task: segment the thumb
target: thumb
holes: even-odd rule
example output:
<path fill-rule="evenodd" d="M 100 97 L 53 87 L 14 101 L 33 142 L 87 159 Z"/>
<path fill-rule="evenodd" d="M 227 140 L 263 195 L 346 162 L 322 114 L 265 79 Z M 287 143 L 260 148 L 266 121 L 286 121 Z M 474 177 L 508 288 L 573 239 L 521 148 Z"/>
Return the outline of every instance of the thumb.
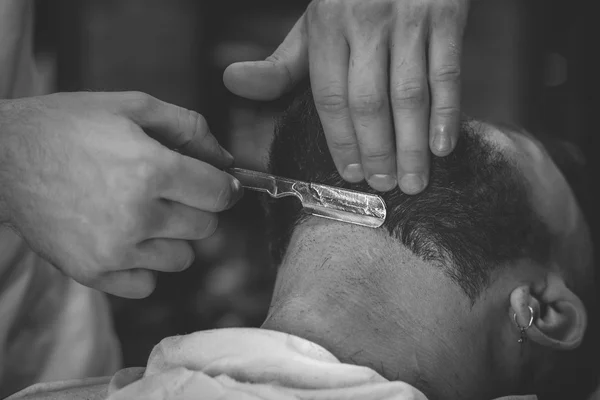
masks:
<path fill-rule="evenodd" d="M 263 61 L 240 62 L 232 64 L 225 70 L 223 79 L 225 85 L 232 93 L 251 100 L 274 100 L 288 91 L 305 76 L 308 70 L 308 38 L 306 32 L 306 14 L 303 14 L 273 54 Z"/>

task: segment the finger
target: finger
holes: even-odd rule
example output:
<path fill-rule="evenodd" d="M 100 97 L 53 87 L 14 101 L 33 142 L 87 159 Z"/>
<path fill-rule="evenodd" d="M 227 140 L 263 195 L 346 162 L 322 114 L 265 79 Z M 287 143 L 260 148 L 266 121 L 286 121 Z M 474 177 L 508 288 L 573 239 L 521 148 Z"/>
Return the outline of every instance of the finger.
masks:
<path fill-rule="evenodd" d="M 462 41 L 464 19 L 460 14 L 460 10 L 456 9 L 454 13 L 445 13 L 437 17 L 430 35 L 429 58 L 429 84 L 431 92 L 431 103 L 430 132 L 429 137 L 431 150 L 435 155 L 444 156 L 453 151 L 459 135 L 460 111 L 460 100 L 461 82 L 460 78 Z M 450 1 L 446 8 L 454 7 Z"/>
<path fill-rule="evenodd" d="M 153 292 L 156 286 L 156 273 L 152 271 L 144 269 L 130 269 L 125 270 L 106 272 L 95 282 L 90 286 L 103 292 L 124 298 L 139 299 L 147 297 Z"/>
<path fill-rule="evenodd" d="M 264 61 L 234 63 L 226 68 L 223 79 L 226 87 L 234 94 L 253 100 L 274 100 L 289 90 L 306 75 L 308 67 L 308 60 L 307 39 L 304 14 L 302 15 L 275 52 Z"/>
<path fill-rule="evenodd" d="M 392 36 L 391 56 L 392 60 L 390 87 L 390 95 L 396 138 L 396 147 L 398 175 L 398 181 L 400 189 L 407 194 L 415 194 L 421 192 L 427 184 L 429 176 L 429 99 L 426 69 L 425 38 L 424 29 L 420 27 L 416 29 L 407 24 L 398 24 Z"/>
<path fill-rule="evenodd" d="M 161 238 L 187 240 L 198 240 L 206 238 L 212 235 L 218 227 L 218 217 L 216 214 L 202 211 L 185 205 L 180 203 L 165 200 L 160 203 L 160 214 L 164 216 L 162 224 L 154 229 L 154 232 L 150 232 L 149 238 Z"/>
<path fill-rule="evenodd" d="M 243 195 L 243 189 L 240 182 L 232 176 L 206 163 L 186 156 L 173 153 L 167 162 L 169 166 L 168 171 L 169 184 L 159 194 L 162 199 L 178 202 L 199 210 L 211 212 L 219 212 L 231 208 Z"/>
<path fill-rule="evenodd" d="M 348 102 L 348 78 L 349 48 L 342 31 L 334 21 L 329 21 L 317 7 L 311 12 L 316 13 L 309 28 L 309 71 L 314 102 L 321 121 L 331 155 L 338 171 L 345 180 L 355 183 L 364 180 L 363 170 L 360 162 L 360 154 L 357 140 L 352 123 Z"/>
<path fill-rule="evenodd" d="M 195 254 L 191 245 L 188 241 L 181 240 L 158 238 L 152 238 L 144 241 L 138 244 L 132 254 L 132 269 L 145 269 L 162 272 L 179 272 L 188 268 L 193 262 L 195 258 Z"/>
<path fill-rule="evenodd" d="M 352 53 L 349 70 L 349 102 L 353 124 L 360 150 L 362 167 L 366 178 L 370 186 L 379 191 L 388 191 L 396 187 L 396 167 L 394 138 L 392 129 L 392 120 L 388 98 L 388 69 L 389 64 L 387 43 L 384 45 L 382 36 L 375 36 L 373 41 L 360 42 L 356 46 L 352 45 Z"/>
<path fill-rule="evenodd" d="M 152 137 L 164 145 L 182 153 L 209 163 L 219 168 L 224 168 L 233 164 L 233 156 L 220 146 L 216 138 L 212 135 L 205 119 L 199 114 L 193 111 L 164 102 L 146 94 L 135 92 L 121 93 L 121 111 L 141 127 L 151 131 Z"/>

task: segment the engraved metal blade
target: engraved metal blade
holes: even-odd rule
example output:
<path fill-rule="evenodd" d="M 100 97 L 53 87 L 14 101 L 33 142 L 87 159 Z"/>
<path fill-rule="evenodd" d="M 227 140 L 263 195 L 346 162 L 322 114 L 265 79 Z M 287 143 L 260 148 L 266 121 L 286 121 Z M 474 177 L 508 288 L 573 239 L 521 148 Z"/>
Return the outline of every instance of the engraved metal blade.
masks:
<path fill-rule="evenodd" d="M 244 187 L 249 189 L 267 193 L 275 198 L 294 196 L 300 199 L 305 210 L 311 214 L 316 216 L 373 228 L 379 227 L 385 222 L 386 214 L 386 209 L 384 201 L 380 196 L 324 185 L 304 182 L 275 176 L 259 172 L 236 168 L 232 168 L 227 171 L 237 178 Z"/>

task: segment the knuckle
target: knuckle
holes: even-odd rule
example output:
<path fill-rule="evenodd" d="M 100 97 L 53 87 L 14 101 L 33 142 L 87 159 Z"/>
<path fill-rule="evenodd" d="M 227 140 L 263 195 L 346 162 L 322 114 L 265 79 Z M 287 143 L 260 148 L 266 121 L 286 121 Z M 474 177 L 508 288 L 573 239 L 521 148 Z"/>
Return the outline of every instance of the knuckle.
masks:
<path fill-rule="evenodd" d="M 265 60 L 273 63 L 277 65 L 282 65 L 286 66 L 285 61 L 289 59 L 293 55 L 291 50 L 286 47 L 281 46 L 274 52 L 265 58 Z M 289 73 L 289 69 L 287 69 L 285 73 Z"/>
<path fill-rule="evenodd" d="M 444 83 L 459 84 L 461 77 L 461 71 L 460 66 L 456 65 L 447 65 L 435 69 L 431 74 L 430 79 L 435 83 Z"/>
<path fill-rule="evenodd" d="M 185 149 L 191 143 L 196 140 L 202 140 L 205 138 L 208 131 L 208 124 L 202 115 L 194 111 L 179 107 L 178 110 L 178 116 L 179 126 L 173 140 L 177 149 Z M 189 127 L 192 129 L 185 129 Z"/>
<path fill-rule="evenodd" d="M 398 159 L 406 162 L 404 163 L 416 164 L 421 165 L 423 160 L 426 158 L 427 154 L 426 150 L 420 148 L 410 147 L 399 148 L 398 155 Z"/>
<path fill-rule="evenodd" d="M 386 100 L 381 93 L 362 93 L 352 97 L 350 104 L 350 109 L 353 114 L 359 116 L 364 116 L 377 115 L 385 111 L 386 107 Z"/>
<path fill-rule="evenodd" d="M 461 15 L 462 9 L 460 2 L 456 1 L 444 1 L 439 3 L 439 5 L 434 9 L 437 14 L 437 19 L 438 19 L 444 22 L 457 19 Z"/>
<path fill-rule="evenodd" d="M 340 15 L 342 12 L 345 5 L 342 0 L 318 0 L 311 3 L 308 10 L 309 21 L 311 22 L 320 21 L 325 26 L 338 23 Z"/>
<path fill-rule="evenodd" d="M 367 149 L 363 151 L 363 156 L 367 161 L 374 162 L 383 162 L 388 161 L 392 159 L 394 155 L 390 149 L 382 148 L 377 148 L 373 149 Z"/>
<path fill-rule="evenodd" d="M 390 96 L 393 107 L 399 109 L 415 109 L 423 107 L 427 100 L 427 90 L 425 82 L 420 79 L 411 79 L 396 83 L 391 92 Z"/>
<path fill-rule="evenodd" d="M 430 6 L 427 2 L 419 1 L 412 1 L 410 6 L 403 10 L 404 11 L 398 14 L 402 16 L 403 22 L 406 26 L 417 27 L 422 25 L 426 19 L 429 11 Z"/>
<path fill-rule="evenodd" d="M 130 107 L 134 110 L 144 110 L 151 107 L 153 102 L 153 97 L 145 93 L 138 91 L 131 91 L 125 93 L 125 97 Z"/>
<path fill-rule="evenodd" d="M 138 189 L 142 189 L 144 194 L 154 185 L 157 179 L 161 173 L 161 167 L 158 162 L 156 162 L 152 159 L 146 159 L 139 162 L 136 168 L 136 173 L 137 181 L 139 186 Z"/>
<path fill-rule="evenodd" d="M 186 110 L 193 127 L 192 132 L 192 136 L 188 138 L 186 144 L 188 144 L 196 138 L 202 140 L 204 140 L 208 135 L 209 129 L 208 124 L 205 118 L 197 112 L 189 110 Z"/>
<path fill-rule="evenodd" d="M 163 169 L 169 166 L 170 161 L 166 159 L 159 161 L 151 159 L 137 161 L 130 169 L 125 176 L 118 178 L 119 182 L 114 185 L 116 196 L 120 202 L 120 206 L 116 212 L 123 221 L 118 221 L 122 227 L 133 223 L 137 215 L 139 215 L 141 208 L 149 201 L 152 196 L 161 191 L 161 183 L 166 184 L 167 179 L 162 179 L 164 174 Z"/>
<path fill-rule="evenodd" d="M 289 65 L 286 61 L 287 60 L 293 57 L 292 51 L 284 47 L 280 47 L 272 54 L 265 59 L 267 61 L 272 63 L 282 69 L 286 76 L 286 85 L 284 90 L 287 91 L 291 90 L 297 83 L 297 79 L 292 72 Z"/>
<path fill-rule="evenodd" d="M 433 113 L 436 117 L 441 118 L 445 120 L 450 119 L 458 120 L 460 114 L 460 110 L 457 106 L 451 105 L 439 105 L 434 108 Z"/>
<path fill-rule="evenodd" d="M 210 130 L 208 124 L 206 120 L 203 116 L 196 112 L 190 110 L 190 118 L 192 118 L 194 122 L 194 136 L 198 137 L 200 141 L 204 141 L 209 135 Z"/>
<path fill-rule="evenodd" d="M 346 153 L 355 151 L 358 149 L 358 145 L 356 141 L 352 138 L 331 138 L 329 141 L 329 146 L 333 151 Z"/>
<path fill-rule="evenodd" d="M 327 91 L 322 90 L 315 93 L 314 98 L 315 105 L 318 110 L 323 112 L 332 113 L 339 113 L 347 109 L 348 107 L 347 99 L 342 90 L 329 88 Z"/>
<path fill-rule="evenodd" d="M 352 9 L 352 14 L 355 20 L 360 23 L 369 26 L 381 26 L 386 24 L 384 23 L 392 19 L 393 19 L 395 6 L 394 2 L 387 0 L 366 1 L 354 2 Z"/>

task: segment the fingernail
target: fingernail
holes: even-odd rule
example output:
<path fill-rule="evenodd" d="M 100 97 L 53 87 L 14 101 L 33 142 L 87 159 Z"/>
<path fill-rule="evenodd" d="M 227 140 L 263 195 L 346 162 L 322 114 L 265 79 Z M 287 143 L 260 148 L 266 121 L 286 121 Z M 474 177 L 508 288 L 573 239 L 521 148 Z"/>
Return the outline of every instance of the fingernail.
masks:
<path fill-rule="evenodd" d="M 385 192 L 391 190 L 396 186 L 397 182 L 395 178 L 391 175 L 383 174 L 373 174 L 368 180 L 369 185 L 373 188 L 379 191 Z"/>
<path fill-rule="evenodd" d="M 232 178 L 231 183 L 232 193 L 230 201 L 230 207 L 237 203 L 243 196 L 244 192 L 243 186 L 241 185 L 240 181 L 235 178 Z"/>
<path fill-rule="evenodd" d="M 400 186 L 403 192 L 407 194 L 414 194 L 418 193 L 424 189 L 425 183 L 423 179 L 420 175 L 414 174 L 406 174 L 401 178 L 400 182 Z"/>
<path fill-rule="evenodd" d="M 434 144 L 433 142 L 434 147 L 438 152 L 443 153 L 444 153 L 450 150 L 451 146 L 451 140 L 450 135 L 447 134 L 443 128 L 440 128 L 436 134 L 434 138 Z"/>
<path fill-rule="evenodd" d="M 222 154 L 224 155 L 227 160 L 228 164 L 232 164 L 234 162 L 234 158 L 232 154 L 230 153 L 225 149 L 221 147 Z"/>
<path fill-rule="evenodd" d="M 349 164 L 344 170 L 343 174 L 343 178 L 349 181 L 349 182 L 356 183 L 361 181 L 364 180 L 364 175 L 363 170 L 361 164 L 355 164 Z"/>

